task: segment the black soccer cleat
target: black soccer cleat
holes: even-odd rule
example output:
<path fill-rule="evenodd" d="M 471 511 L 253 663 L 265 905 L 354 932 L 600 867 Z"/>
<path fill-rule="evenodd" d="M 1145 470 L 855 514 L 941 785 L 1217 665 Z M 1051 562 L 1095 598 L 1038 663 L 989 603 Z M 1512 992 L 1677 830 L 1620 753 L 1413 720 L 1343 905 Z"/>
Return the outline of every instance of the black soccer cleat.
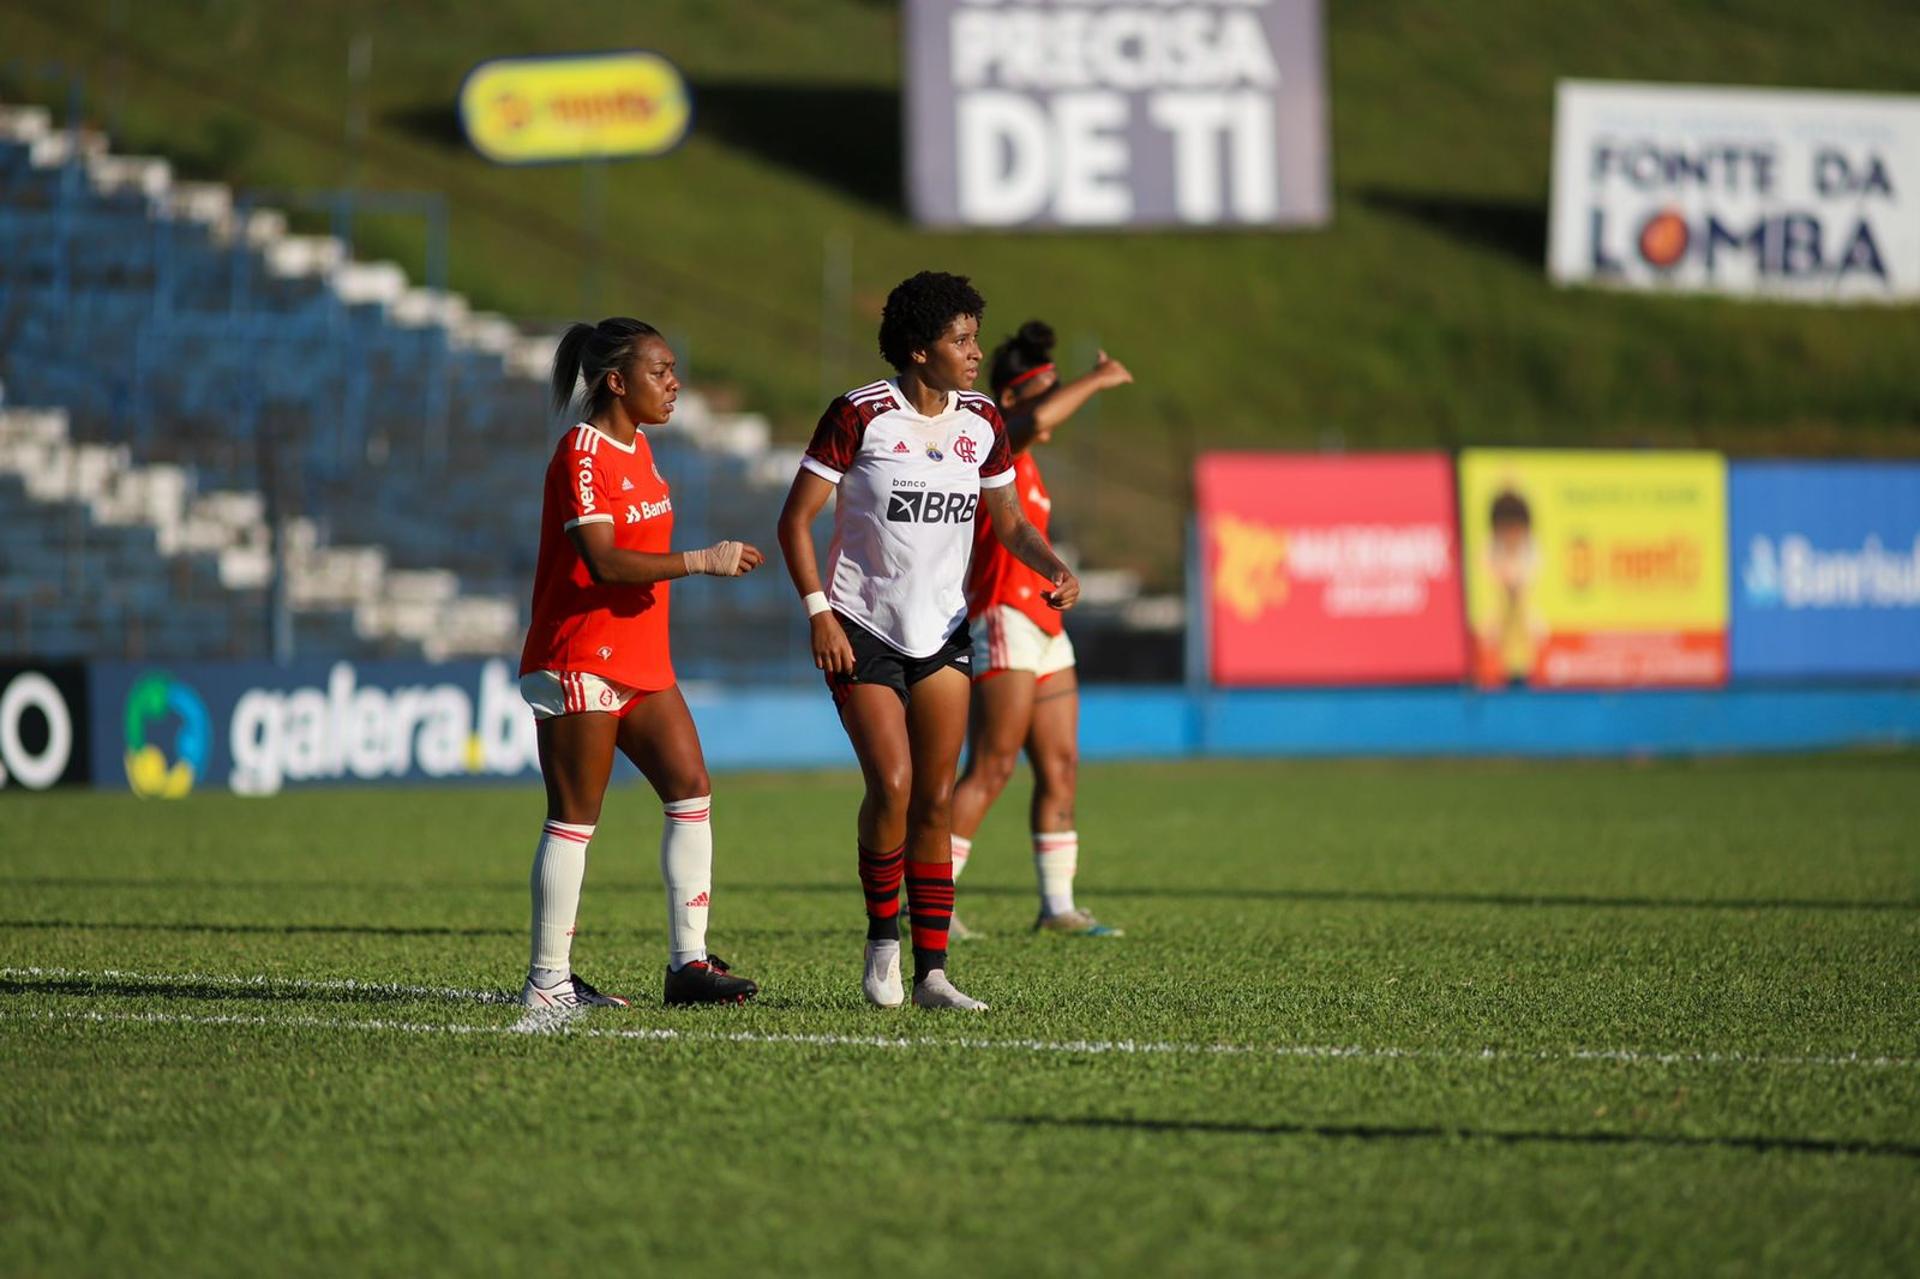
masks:
<path fill-rule="evenodd" d="M 750 979 L 733 975 L 724 961 L 711 953 L 707 959 L 689 963 L 677 972 L 669 968 L 665 978 L 664 1001 L 665 1006 L 685 1006 L 705 1004 L 743 1004 L 758 994 L 758 985 Z"/>

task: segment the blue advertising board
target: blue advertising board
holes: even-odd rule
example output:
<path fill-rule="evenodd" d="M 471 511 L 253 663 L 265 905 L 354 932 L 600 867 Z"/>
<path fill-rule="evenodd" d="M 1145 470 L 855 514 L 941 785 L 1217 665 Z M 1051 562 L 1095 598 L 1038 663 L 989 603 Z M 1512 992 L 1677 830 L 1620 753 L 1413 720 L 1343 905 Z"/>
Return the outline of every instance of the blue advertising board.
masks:
<path fill-rule="evenodd" d="M 1795 678 L 1907 678 L 1920 676 L 1920 464 L 1821 462 L 1748 462 L 1732 464 L 1730 475 L 1731 675 L 1736 679 Z"/>
<path fill-rule="evenodd" d="M 497 661 L 436 664 L 397 662 L 308 662 L 282 667 L 267 662 L 99 663 L 92 666 L 92 773 L 97 785 L 124 785 L 145 798 L 178 798 L 199 790 L 228 789 L 241 794 L 270 795 L 292 785 L 537 777 L 537 758 L 532 717 L 519 693 L 513 666 Z"/>

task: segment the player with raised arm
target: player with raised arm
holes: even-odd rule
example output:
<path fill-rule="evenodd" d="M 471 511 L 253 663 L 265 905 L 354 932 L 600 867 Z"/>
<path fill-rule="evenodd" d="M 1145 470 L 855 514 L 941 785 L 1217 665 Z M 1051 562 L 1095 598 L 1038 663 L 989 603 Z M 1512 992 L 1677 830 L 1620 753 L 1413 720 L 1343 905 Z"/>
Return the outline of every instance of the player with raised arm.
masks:
<path fill-rule="evenodd" d="M 924 271 L 898 285 L 887 298 L 879 331 L 879 349 L 897 375 L 837 396 L 820 419 L 780 518 L 779 535 L 790 573 L 811 618 L 814 664 L 823 671 L 864 774 L 865 792 L 858 815 L 858 864 L 868 919 L 863 989 L 870 1002 L 891 1008 L 905 1001 L 900 972 L 899 897 L 904 878 L 911 917 L 916 1007 L 982 1010 L 987 1005 L 956 990 L 947 977 L 948 922 L 952 913 L 951 820 L 954 777 L 966 727 L 971 656 L 964 589 L 976 508 L 984 504 L 995 537 L 1046 582 L 1045 603 L 1064 610 L 1078 598 L 1079 582 L 1024 515 L 1012 492 L 1013 462 L 1000 413 L 989 398 L 971 391 L 982 359 L 977 334 L 985 302 L 964 277 Z M 836 495 L 833 538 L 823 586 L 811 526 L 830 495 Z"/>
<path fill-rule="evenodd" d="M 1006 552 L 983 520 L 977 526 L 968 583 L 969 624 L 973 640 L 973 710 L 967 768 L 955 789 L 953 809 L 953 868 L 956 881 L 971 856 L 972 841 L 987 812 L 1011 778 L 1024 748 L 1035 778 L 1029 816 L 1032 853 L 1041 901 L 1034 930 L 1090 938 L 1122 935 L 1074 903 L 1073 886 L 1078 863 L 1078 836 L 1075 826 L 1078 701 L 1074 651 L 1058 611 L 1043 602 L 1048 582 Z M 1132 382 L 1131 372 L 1101 351 L 1091 371 L 1063 383 L 1053 360 L 1054 333 L 1045 323 L 1031 320 L 995 349 L 989 375 L 1014 456 L 1015 494 L 1029 520 L 1045 535 L 1053 506 L 1032 451 L 1100 391 Z M 955 936 L 972 935 L 955 917 Z"/>
<path fill-rule="evenodd" d="M 569 408 L 583 379 L 582 419 L 561 437 L 546 472 L 532 615 L 521 663 L 521 689 L 534 714 L 548 810 L 532 867 L 532 955 L 521 1001 L 528 1009 L 569 1011 L 585 1006 L 629 1006 L 628 999 L 602 993 L 572 972 L 570 954 L 589 841 L 595 834 L 616 748 L 635 764 L 665 805 L 660 865 L 667 896 L 670 959 L 663 988 L 665 1004 L 740 1003 L 758 993 L 756 983 L 735 975 L 704 946 L 712 889 L 711 787 L 696 728 L 675 679 L 669 647 L 669 582 L 695 573 L 736 578 L 763 563 L 762 552 L 737 540 L 687 552 L 670 550 L 674 504 L 641 427 L 668 421 L 679 389 L 674 354 L 654 327 L 628 317 L 570 326 L 555 353 L 552 386 L 556 413 Z"/>

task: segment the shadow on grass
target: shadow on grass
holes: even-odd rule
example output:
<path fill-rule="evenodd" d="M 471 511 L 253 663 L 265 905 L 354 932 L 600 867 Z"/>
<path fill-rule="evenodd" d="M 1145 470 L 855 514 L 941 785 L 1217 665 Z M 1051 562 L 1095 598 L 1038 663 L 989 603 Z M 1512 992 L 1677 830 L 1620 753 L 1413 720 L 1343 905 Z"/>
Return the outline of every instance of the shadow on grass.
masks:
<path fill-rule="evenodd" d="M 1481 907 L 1744 911 L 1920 912 L 1920 899 L 1723 898 L 1628 895 L 1349 889 L 1196 887 L 1121 884 L 1099 887 L 1095 894 L 1103 898 L 1477 906 Z M 525 894 L 524 881 L 515 879 L 433 882 L 172 879 L 65 876 L 0 876 L 0 887 L 142 890 L 364 892 L 385 889 L 411 893 L 498 891 Z M 379 929 L 356 925 L 178 925 L 181 930 L 228 928 L 234 931 L 388 932 L 397 935 L 501 935 L 508 930 L 423 927 Z M 844 880 L 805 882 L 744 882 L 727 885 L 729 893 L 792 893 L 854 896 L 860 891 L 852 876 Z M 1026 886 L 968 884 L 963 889 L 963 897 L 1028 897 L 1034 891 Z M 165 928 L 163 924 L 92 924 L 0 920 L 0 928 L 65 927 Z M 637 882 L 596 884 L 592 891 L 599 896 L 657 893 L 658 883 Z"/>
<path fill-rule="evenodd" d="M 199 981 L 189 978 L 158 980 L 117 979 L 101 977 L 34 980 L 0 979 L 0 997 L 30 995 L 187 999 L 218 1001 L 248 1001 L 282 1003 L 417 1003 L 435 999 L 419 990 L 378 983 L 309 985 Z M 484 1004 L 514 1003 L 513 994 L 504 990 L 480 992 L 470 1002 Z"/>
<path fill-rule="evenodd" d="M 1676 898 L 1574 894 L 1542 894 L 1323 889 L 1283 889 L 1149 886 L 1102 886 L 1089 894 L 1111 899 L 1217 899 L 1227 901 L 1251 900 L 1308 903 L 1367 903 L 1417 905 L 1452 905 L 1539 908 L 1594 908 L 1751 911 L 1778 910 L 1819 910 L 1877 912 L 1920 912 L 1920 901 L 1769 898 Z M 843 893 L 849 891 L 847 884 L 758 883 L 737 886 L 736 892 Z M 1034 890 L 1025 886 L 966 885 L 961 897 L 1030 897 Z"/>
<path fill-rule="evenodd" d="M 1469 197 L 1450 193 L 1425 193 L 1370 187 L 1353 192 L 1360 203 L 1372 209 L 1419 223 L 1473 247 L 1489 250 L 1544 270 L 1547 242 L 1547 209 L 1541 201 Z"/>
<path fill-rule="evenodd" d="M 316 923 L 283 923 L 176 921 L 95 921 L 64 919 L 0 920 L 0 929 L 161 932 L 287 935 L 354 935 L 408 937 L 523 937 L 526 930 L 522 928 L 382 925 Z M 621 930 L 596 930 L 610 936 Z"/>
<path fill-rule="evenodd" d="M 0 929 L 91 932 L 102 931 L 204 933 L 250 935 L 321 935 L 467 938 L 526 937 L 525 927 L 473 927 L 316 923 L 217 922 L 205 921 L 96 921 L 65 919 L 0 919 Z M 851 935 L 849 928 L 792 929 L 786 928 L 715 929 L 731 939 L 773 939 L 843 937 Z M 595 938 L 657 938 L 660 930 L 652 927 L 597 927 L 591 930 Z"/>
<path fill-rule="evenodd" d="M 1302 1137 L 1370 1141 L 1485 1142 L 1504 1145 L 1573 1145 L 1743 1150 L 1757 1153 L 1858 1154 L 1920 1160 L 1920 1145 L 1899 1142 L 1748 1135 L 1702 1136 L 1665 1133 L 1585 1132 L 1479 1129 L 1433 1126 L 1349 1124 L 1277 1123 L 1263 1124 L 1119 1117 L 1071 1117 L 1017 1116 L 999 1122 L 1026 1127 L 1264 1137 Z"/>
<path fill-rule="evenodd" d="M 896 89 L 856 85 L 833 85 L 775 81 L 702 80 L 694 83 L 695 130 L 896 215 L 903 213 L 901 96 Z"/>

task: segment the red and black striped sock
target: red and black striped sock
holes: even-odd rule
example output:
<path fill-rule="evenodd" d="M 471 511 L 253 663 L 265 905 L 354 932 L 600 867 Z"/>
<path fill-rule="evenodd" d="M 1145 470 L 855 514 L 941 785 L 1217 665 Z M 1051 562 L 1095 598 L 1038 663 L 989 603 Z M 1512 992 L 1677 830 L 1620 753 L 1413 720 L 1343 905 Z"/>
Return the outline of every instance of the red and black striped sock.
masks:
<path fill-rule="evenodd" d="M 951 862 L 912 862 L 907 867 L 906 886 L 911 917 L 911 927 L 916 981 L 923 980 L 928 972 L 946 967 L 949 928 L 955 901 Z"/>
<path fill-rule="evenodd" d="M 869 940 L 899 940 L 899 896 L 905 865 L 904 845 L 888 852 L 875 852 L 862 845 L 858 849 L 860 879 L 865 893 Z"/>

